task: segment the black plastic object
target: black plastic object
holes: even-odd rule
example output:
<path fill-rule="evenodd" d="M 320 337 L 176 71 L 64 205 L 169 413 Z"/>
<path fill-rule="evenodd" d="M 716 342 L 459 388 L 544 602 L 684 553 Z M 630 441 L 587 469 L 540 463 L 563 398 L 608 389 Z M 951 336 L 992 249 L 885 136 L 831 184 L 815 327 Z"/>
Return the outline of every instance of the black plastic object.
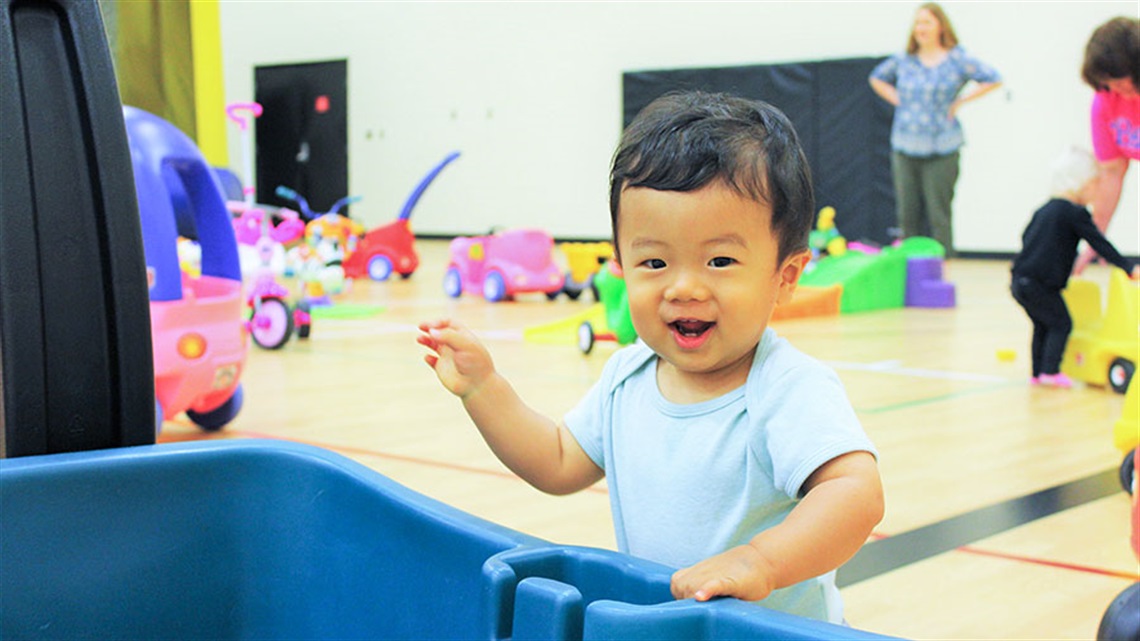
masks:
<path fill-rule="evenodd" d="M 146 273 L 132 169 L 119 97 L 98 3 L 91 0 L 0 0 L 0 345 L 0 455 L 11 457 L 153 443 L 155 436 L 154 382 Z"/>

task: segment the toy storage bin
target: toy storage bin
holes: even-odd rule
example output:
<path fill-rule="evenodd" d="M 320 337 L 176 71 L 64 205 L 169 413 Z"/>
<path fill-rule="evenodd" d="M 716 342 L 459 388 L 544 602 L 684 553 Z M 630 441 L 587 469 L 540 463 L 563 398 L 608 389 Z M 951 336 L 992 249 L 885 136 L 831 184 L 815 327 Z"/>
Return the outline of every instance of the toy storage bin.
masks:
<path fill-rule="evenodd" d="M 424 497 L 351 460 L 319 448 L 276 441 L 230 440 L 158 445 L 0 460 L 0 639 L 566 639 L 711 640 L 737 638 L 778 639 L 880 639 L 877 635 L 783 614 L 728 598 L 702 604 L 671 599 L 669 568 L 612 551 L 557 545 L 496 525 Z"/>

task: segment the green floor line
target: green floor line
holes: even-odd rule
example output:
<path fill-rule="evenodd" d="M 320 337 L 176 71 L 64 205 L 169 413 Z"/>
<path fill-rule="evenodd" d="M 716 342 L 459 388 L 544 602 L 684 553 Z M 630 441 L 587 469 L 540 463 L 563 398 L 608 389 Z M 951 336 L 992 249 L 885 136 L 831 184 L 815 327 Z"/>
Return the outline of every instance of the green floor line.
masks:
<path fill-rule="evenodd" d="M 880 414 L 938 403 L 948 400 L 979 394 L 994 392 L 1013 387 L 1022 387 L 1027 384 L 1023 382 L 1011 382 L 999 385 L 977 388 L 926 398 L 903 402 L 872 409 L 856 409 L 857 413 L 866 414 Z"/>

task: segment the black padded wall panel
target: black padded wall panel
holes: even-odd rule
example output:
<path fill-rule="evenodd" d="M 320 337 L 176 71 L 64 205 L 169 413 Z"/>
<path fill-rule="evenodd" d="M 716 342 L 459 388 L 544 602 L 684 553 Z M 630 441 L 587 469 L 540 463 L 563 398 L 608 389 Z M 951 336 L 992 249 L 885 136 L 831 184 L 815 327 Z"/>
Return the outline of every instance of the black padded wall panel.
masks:
<path fill-rule="evenodd" d="M 796 129 L 812 169 L 817 207 L 832 206 L 837 210 L 837 226 L 847 239 L 884 244 L 892 240 L 891 234 L 896 218 L 889 154 L 889 138 L 893 110 L 872 92 L 867 79 L 872 69 L 883 58 L 858 58 L 814 62 L 730 67 L 640 71 L 623 73 L 623 125 L 628 125 L 640 110 L 655 98 L 668 91 L 681 89 L 731 93 L 771 103 L 786 114 Z"/>

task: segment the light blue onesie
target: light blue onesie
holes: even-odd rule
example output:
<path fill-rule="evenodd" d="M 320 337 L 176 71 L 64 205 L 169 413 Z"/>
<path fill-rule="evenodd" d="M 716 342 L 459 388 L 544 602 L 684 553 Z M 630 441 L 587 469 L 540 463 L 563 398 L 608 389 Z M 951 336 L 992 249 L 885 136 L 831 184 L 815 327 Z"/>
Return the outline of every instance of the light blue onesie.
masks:
<path fill-rule="evenodd" d="M 745 386 L 710 401 L 685 405 L 668 402 L 656 387 L 656 355 L 640 341 L 614 354 L 588 394 L 563 420 L 585 452 L 606 474 L 618 547 L 620 551 L 680 569 L 749 541 L 756 534 L 781 522 L 796 504 L 803 482 L 821 465 L 845 452 L 876 451 L 857 420 L 839 380 L 833 371 L 797 350 L 770 328 L 763 335 Z M 842 606 L 833 572 L 774 592 L 761 603 L 767 607 L 836 623 L 843 622 Z"/>

